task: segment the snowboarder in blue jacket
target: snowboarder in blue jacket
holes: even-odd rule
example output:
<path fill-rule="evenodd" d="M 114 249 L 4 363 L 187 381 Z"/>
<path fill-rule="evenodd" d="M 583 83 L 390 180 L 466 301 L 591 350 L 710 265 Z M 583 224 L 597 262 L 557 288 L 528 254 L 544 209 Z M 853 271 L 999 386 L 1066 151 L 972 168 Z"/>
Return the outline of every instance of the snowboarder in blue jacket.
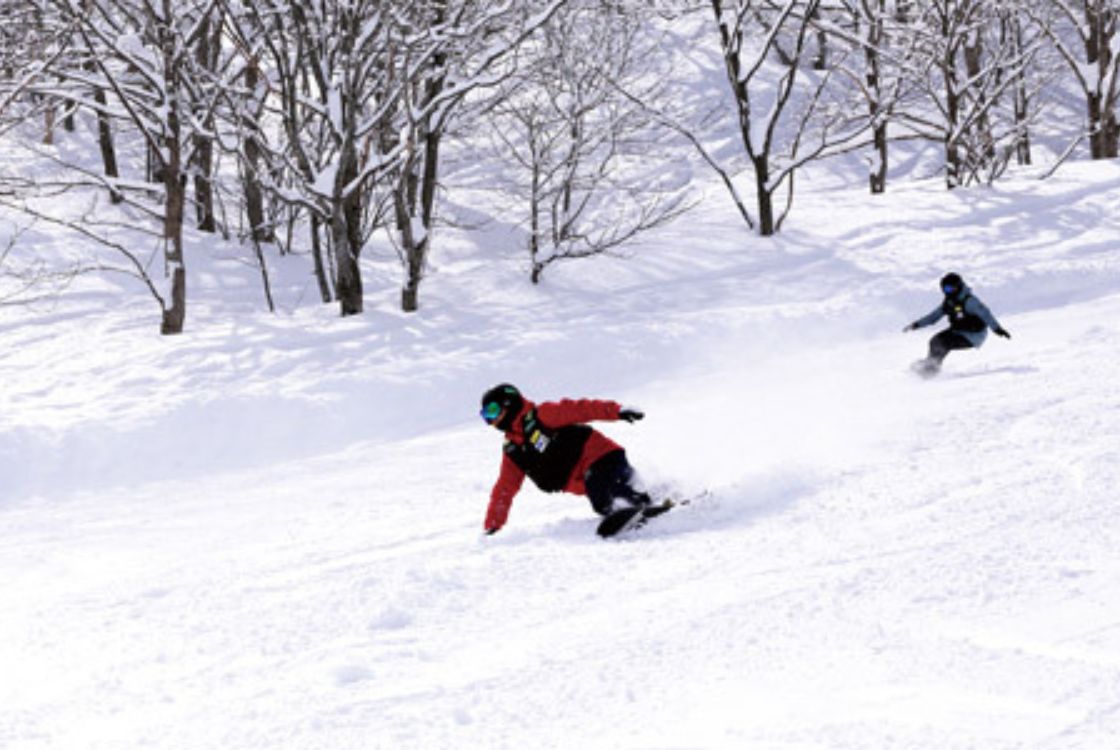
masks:
<path fill-rule="evenodd" d="M 948 273 L 941 279 L 940 286 L 944 296 L 942 303 L 928 314 L 906 326 L 904 332 L 936 324 L 944 315 L 949 317 L 950 326 L 936 334 L 929 340 L 929 352 L 926 358 L 915 363 L 915 368 L 920 374 L 931 375 L 938 373 L 943 361 L 950 351 L 980 347 L 985 341 L 989 328 L 998 336 L 1010 339 L 1010 335 L 1000 324 L 988 308 L 971 290 L 957 273 Z"/>

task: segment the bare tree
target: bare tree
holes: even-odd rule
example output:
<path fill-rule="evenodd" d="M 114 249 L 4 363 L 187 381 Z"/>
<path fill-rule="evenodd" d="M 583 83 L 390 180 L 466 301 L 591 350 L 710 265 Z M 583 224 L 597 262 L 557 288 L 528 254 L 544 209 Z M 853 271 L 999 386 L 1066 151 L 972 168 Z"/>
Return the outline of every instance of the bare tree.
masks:
<path fill-rule="evenodd" d="M 188 169 L 193 172 L 196 216 L 199 230 L 213 233 L 216 229 L 214 177 L 215 169 L 215 125 L 216 95 L 221 86 L 218 73 L 221 60 L 223 34 L 221 19 L 212 5 L 197 16 L 197 27 L 188 39 L 193 45 L 194 66 L 191 73 L 198 78 L 185 90 L 191 95 L 191 116 L 195 124 L 192 135 L 193 154 Z"/>
<path fill-rule="evenodd" d="M 474 0 L 429 0 L 413 4 L 408 27 L 421 42 L 420 53 L 410 52 L 407 57 L 411 83 L 405 89 L 402 136 L 395 144 L 397 159 L 392 193 L 398 243 L 405 272 L 401 302 L 403 311 L 417 311 L 419 287 L 425 273 L 435 219 L 440 153 L 445 135 L 461 113 L 469 95 L 497 86 L 513 72 L 512 56 L 530 36 L 570 0 L 548 0 L 524 3 L 513 0 L 491 3 Z"/>
<path fill-rule="evenodd" d="M 828 35 L 852 47 L 855 54 L 850 56 L 850 67 L 843 71 L 859 92 L 867 107 L 871 137 L 872 155 L 869 161 L 869 189 L 874 194 L 885 192 L 889 166 L 889 125 L 907 90 L 908 69 L 913 65 L 912 37 L 900 32 L 900 17 L 906 18 L 906 7 L 891 0 L 840 0 L 839 5 L 817 22 Z"/>
<path fill-rule="evenodd" d="M 869 175 L 869 187 L 872 194 L 885 192 L 888 170 L 888 130 L 889 96 L 885 95 L 883 55 L 881 51 L 886 39 L 885 26 L 888 20 L 886 0 L 862 0 L 857 7 L 862 28 L 866 28 L 866 43 L 864 49 L 866 93 L 871 124 L 875 157 Z"/>
<path fill-rule="evenodd" d="M 64 104 L 59 98 L 42 94 L 38 88 L 48 76 L 48 70 L 72 53 L 73 32 L 46 8 L 26 0 L 1 0 L 0 9 L 3 21 L 0 25 L 0 134 L 16 126 L 42 117 L 44 129 L 41 139 L 43 143 L 50 143 L 53 138 L 55 111 Z"/>
<path fill-rule="evenodd" d="M 944 144 L 946 183 L 949 189 L 981 179 L 992 179 L 999 174 L 1023 138 L 1027 112 L 1005 106 L 1009 98 L 1025 106 L 1028 97 L 1025 80 L 1040 46 L 1036 43 L 1005 44 L 1001 38 L 1006 28 L 1006 16 L 1001 16 L 1001 5 L 995 0 L 932 0 L 912 9 L 914 16 L 907 27 L 920 51 L 912 80 L 921 86 L 928 106 L 912 105 L 899 114 L 898 121 L 922 137 Z"/>
<path fill-rule="evenodd" d="M 523 57 L 531 58 L 522 71 L 510 81 L 488 118 L 498 157 L 511 165 L 511 193 L 523 204 L 533 284 L 538 282 L 545 269 L 555 261 L 586 257 L 611 251 L 644 232 L 680 214 L 685 202 L 679 189 L 660 187 L 657 175 L 668 172 L 668 165 L 656 156 L 660 128 L 633 99 L 658 100 L 661 85 L 646 87 L 638 97 L 629 97 L 621 92 L 639 87 L 641 77 L 663 80 L 664 71 L 648 70 L 658 38 L 643 38 L 642 23 L 622 3 L 572 2 L 543 28 Z"/>
<path fill-rule="evenodd" d="M 1030 127 L 1036 91 L 1029 75 L 1030 68 L 1026 66 L 1018 66 L 1008 73 L 1011 79 L 1010 94 L 1012 101 L 1013 125 L 1013 146 L 1017 162 L 1021 166 L 1032 164 Z M 1018 8 L 1013 5 L 999 9 L 1000 25 L 1000 47 L 1010 47 L 1011 59 L 1022 59 L 1033 43 L 1027 31 L 1023 12 Z"/>
<path fill-rule="evenodd" d="M 272 242 L 275 237 L 275 228 L 267 218 L 266 201 L 261 175 L 265 150 L 263 146 L 264 136 L 260 123 L 264 110 L 264 99 L 267 89 L 260 84 L 262 78 L 257 55 L 251 54 L 245 62 L 243 84 L 248 106 L 238 108 L 235 120 L 241 130 L 237 140 L 239 161 L 241 166 L 243 191 L 250 234 L 254 242 Z"/>
<path fill-rule="evenodd" d="M 247 179 L 251 230 L 258 239 L 266 229 L 262 193 L 288 205 L 292 215 L 307 214 L 314 267 L 323 301 L 338 299 L 342 316 L 362 313 L 364 303 L 359 258 L 376 213 L 371 213 L 370 184 L 358 178 L 362 167 L 380 158 L 363 143 L 375 137 L 368 128 L 369 118 L 396 107 L 395 72 L 387 63 L 387 37 L 392 21 L 391 4 L 377 0 L 331 1 L 312 4 L 276 0 L 242 3 L 229 0 L 225 5 L 229 29 L 242 58 L 243 72 L 238 96 L 232 99 L 233 118 L 241 135 L 238 144 L 242 169 Z M 266 116 L 276 117 L 281 132 L 273 138 L 259 126 Z"/>
<path fill-rule="evenodd" d="M 482 3 L 475 0 L 432 0 L 404 5 L 383 0 L 329 0 L 311 5 L 287 0 L 264 0 L 236 5 L 230 0 L 226 4 L 236 42 L 249 59 L 260 56 L 274 94 L 268 99 L 282 126 L 283 135 L 272 145 L 268 160 L 279 169 L 270 176 L 271 194 L 310 213 L 312 249 L 325 298 L 332 286 L 345 316 L 363 310 L 362 278 L 358 261 L 367 237 L 392 213 L 394 232 L 405 269 L 402 309 L 416 310 L 434 223 L 440 149 L 445 132 L 467 94 L 500 81 L 500 65 L 564 0 L 549 0 L 533 15 L 519 2 Z M 324 257 L 319 248 L 324 237 L 329 251 Z"/>
<path fill-rule="evenodd" d="M 1026 4 L 1026 11 L 1051 42 L 1066 64 L 1084 97 L 1091 157 L 1095 159 L 1114 158 L 1120 155 L 1120 122 L 1116 116 L 1120 97 L 1120 56 L 1117 52 L 1118 26 L 1120 19 L 1120 0 L 1046 0 L 1035 4 Z"/>
<path fill-rule="evenodd" d="M 737 116 L 739 136 L 754 175 L 759 233 L 766 237 L 779 230 L 792 205 L 794 172 L 806 163 L 853 147 L 865 135 L 870 120 L 864 116 L 850 114 L 845 105 L 835 105 L 829 99 L 834 67 L 819 74 L 803 70 L 815 19 L 821 8 L 820 0 L 710 0 L 720 39 L 721 50 Z M 787 191 L 784 208 L 775 207 L 775 195 L 784 187 Z"/>
<path fill-rule="evenodd" d="M 183 226 L 188 168 L 192 160 L 191 144 L 201 142 L 197 137 L 201 121 L 192 110 L 192 104 L 205 98 L 198 87 L 205 78 L 197 73 L 192 52 L 200 32 L 205 31 L 214 6 L 206 0 L 186 3 L 163 0 L 119 0 L 113 3 L 98 3 L 87 0 L 51 0 L 51 5 L 75 31 L 96 68 L 96 75 L 87 63 L 76 66 L 58 65 L 57 75 L 80 85 L 80 92 L 70 91 L 63 94 L 77 101 L 95 111 L 108 112 L 109 100 L 102 101 L 97 92 L 111 92 L 115 114 L 126 120 L 139 135 L 156 165 L 155 173 L 162 188 L 162 211 L 158 217 L 162 226 L 164 268 L 168 283 L 167 292 L 157 296 L 162 303 L 161 332 L 168 335 L 182 332 L 186 313 L 186 278 L 183 248 Z"/>

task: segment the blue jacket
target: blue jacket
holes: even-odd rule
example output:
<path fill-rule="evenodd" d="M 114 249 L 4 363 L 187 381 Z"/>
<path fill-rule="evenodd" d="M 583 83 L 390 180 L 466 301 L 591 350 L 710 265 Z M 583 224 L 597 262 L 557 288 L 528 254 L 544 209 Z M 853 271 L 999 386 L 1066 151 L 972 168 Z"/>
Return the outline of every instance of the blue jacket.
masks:
<path fill-rule="evenodd" d="M 919 328 L 933 325 L 946 315 L 950 317 L 950 330 L 963 336 L 975 347 L 980 347 L 986 339 L 988 330 L 996 330 L 1001 328 L 1000 324 L 984 303 L 972 293 L 968 285 L 964 285 L 956 295 L 944 299 L 942 304 L 925 316 L 914 322 L 914 327 Z"/>

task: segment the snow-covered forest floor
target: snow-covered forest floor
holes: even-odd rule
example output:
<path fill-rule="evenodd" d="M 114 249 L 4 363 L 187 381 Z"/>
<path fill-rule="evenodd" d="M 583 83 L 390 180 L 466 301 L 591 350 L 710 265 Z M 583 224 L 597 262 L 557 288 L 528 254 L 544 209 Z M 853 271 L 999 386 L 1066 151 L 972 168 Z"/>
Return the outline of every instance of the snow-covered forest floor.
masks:
<path fill-rule="evenodd" d="M 0 309 L 0 746 L 7 748 L 678 748 L 1107 748 L 1120 736 L 1120 336 L 1120 164 L 1069 164 L 1047 181 L 1026 174 L 991 187 L 946 192 L 939 180 L 895 183 L 886 196 L 804 188 L 786 230 L 769 242 L 749 233 L 719 191 L 692 212 L 615 257 L 558 265 L 534 288 L 520 249 L 500 230 L 441 233 L 418 315 L 396 311 L 400 271 L 390 253 L 369 254 L 366 315 L 345 320 L 315 303 L 307 258 L 272 259 L 280 312 L 268 315 L 243 249 L 191 236 L 187 333 L 161 338 L 156 304 L 127 279 L 82 277 L 59 299 Z M 640 406 L 649 416 L 637 425 L 605 424 L 650 484 L 678 494 L 709 493 L 624 541 L 600 542 L 586 500 L 523 490 L 502 533 L 483 538 L 481 522 L 500 456 L 500 436 L 477 420 L 478 394 L 498 381 L 513 381 L 535 399 L 593 395 Z M 902 335 L 901 327 L 938 304 L 937 278 L 959 270 L 1014 337 L 950 356 L 941 377 L 925 382 L 908 372 L 932 330 Z M 22 236 L 42 250 L 76 241 L 38 224 Z M 0 216 L 6 231 L 25 220 Z"/>

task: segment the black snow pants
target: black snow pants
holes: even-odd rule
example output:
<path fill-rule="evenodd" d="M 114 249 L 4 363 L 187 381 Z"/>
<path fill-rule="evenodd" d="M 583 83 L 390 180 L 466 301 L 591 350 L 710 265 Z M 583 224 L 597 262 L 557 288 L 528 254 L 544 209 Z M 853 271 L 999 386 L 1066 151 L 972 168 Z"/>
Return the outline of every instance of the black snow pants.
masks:
<path fill-rule="evenodd" d="M 929 352 L 928 359 L 940 365 L 950 351 L 973 348 L 973 344 L 964 336 L 949 329 L 945 329 L 932 337 L 929 342 Z"/>
<path fill-rule="evenodd" d="M 590 466 L 585 476 L 585 484 L 586 492 L 595 511 L 604 516 L 620 508 L 614 505 L 617 498 L 632 506 L 642 506 L 650 504 L 650 497 L 645 493 L 639 491 L 633 487 L 634 472 L 626 457 L 625 450 L 617 450 L 606 454 Z"/>

